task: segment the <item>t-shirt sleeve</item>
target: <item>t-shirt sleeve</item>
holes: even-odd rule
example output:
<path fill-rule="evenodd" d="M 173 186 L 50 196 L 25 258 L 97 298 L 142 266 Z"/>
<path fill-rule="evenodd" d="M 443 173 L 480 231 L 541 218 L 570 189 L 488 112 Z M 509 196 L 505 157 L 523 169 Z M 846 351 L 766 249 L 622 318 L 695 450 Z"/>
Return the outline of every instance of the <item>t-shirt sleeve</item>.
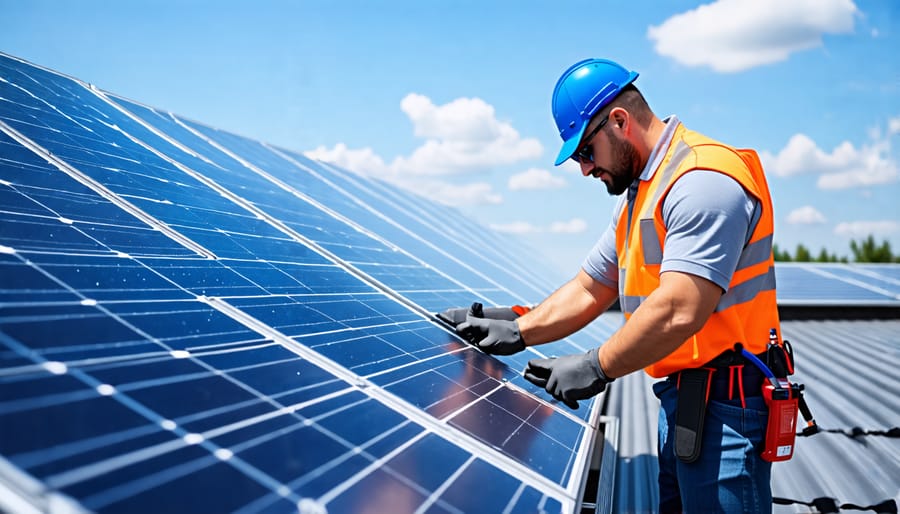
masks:
<path fill-rule="evenodd" d="M 708 170 L 697 170 L 688 173 L 678 179 L 669 191 L 662 206 L 662 213 L 667 232 L 660 272 L 675 271 L 688 273 L 711 281 L 727 291 L 741 253 L 752 232 L 751 227 L 758 218 L 758 201 L 746 192 L 737 181 L 725 174 Z"/>
<path fill-rule="evenodd" d="M 584 260 L 582 264 L 582 269 L 595 280 L 614 289 L 618 290 L 618 264 L 616 252 L 616 228 L 619 214 L 623 208 L 624 198 L 617 203 L 611 222 Z"/>

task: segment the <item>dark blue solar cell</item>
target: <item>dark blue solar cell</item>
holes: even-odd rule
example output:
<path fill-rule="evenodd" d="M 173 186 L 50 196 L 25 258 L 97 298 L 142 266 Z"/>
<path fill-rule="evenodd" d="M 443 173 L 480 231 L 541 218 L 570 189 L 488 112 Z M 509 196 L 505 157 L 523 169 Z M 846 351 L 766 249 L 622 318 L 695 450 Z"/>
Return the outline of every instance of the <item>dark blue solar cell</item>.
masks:
<path fill-rule="evenodd" d="M 219 433 L 226 429 L 222 428 L 246 425 L 250 419 L 267 418 L 273 416 L 278 407 L 266 399 L 262 398 L 253 398 L 238 403 L 230 404 L 210 410 L 194 412 L 172 419 L 178 426 L 191 433 L 205 433 L 211 431 Z M 258 423 L 251 426 L 259 427 Z M 227 433 L 221 437 L 228 437 Z"/>
<path fill-rule="evenodd" d="M 126 386 L 122 387 L 128 395 L 162 416 L 166 418 L 175 418 L 199 411 L 208 410 L 249 400 L 258 397 L 233 383 L 221 377 L 212 376 L 208 377 L 190 380 L 179 380 L 132 390 Z"/>
<path fill-rule="evenodd" d="M 500 471 L 490 464 L 480 459 L 472 462 L 441 496 L 443 501 L 462 512 L 505 512 L 507 508 L 515 505 L 517 494 L 522 486 L 521 482 Z M 543 512 L 560 512 L 561 505 L 557 504 L 545 504 Z M 533 512 L 540 511 L 535 505 L 525 503 L 523 507 L 525 512 Z M 489 484 L 490 494 L 475 494 L 474 491 L 482 491 Z"/>
<path fill-rule="evenodd" d="M 134 260 L 117 256 L 88 256 L 47 254 L 32 257 L 32 261 L 48 272 L 62 280 L 69 286 L 88 298 L 99 301 L 126 300 L 184 299 L 192 298 L 190 294 L 145 266 Z"/>
<path fill-rule="evenodd" d="M 127 303 L 108 304 L 106 308 L 118 315 L 126 322 L 152 337 L 161 340 L 175 349 L 191 348 L 211 344 L 221 345 L 228 343 L 258 340 L 258 335 L 236 321 L 198 301 L 185 301 L 183 302 Z"/>
<path fill-rule="evenodd" d="M 301 282 L 294 279 L 289 275 L 271 263 L 265 262 L 228 261 L 227 266 L 238 274 L 272 294 L 302 294 L 313 293 L 312 289 L 306 286 Z M 306 267 L 308 273 L 315 273 L 320 268 Z"/>
<path fill-rule="evenodd" d="M 51 448 L 63 444 L 87 439 L 147 424 L 146 419 L 109 397 L 95 393 L 87 399 L 6 414 L 0 414 L 0 452 L 14 461 L 16 454 Z"/>
<path fill-rule="evenodd" d="M 0 253 L 0 276 L 4 277 L 0 286 L 0 303 L 7 303 L 31 301 L 51 302 L 56 301 L 75 301 L 79 299 L 74 293 L 67 290 L 61 285 L 26 263 L 14 255 Z"/>
<path fill-rule="evenodd" d="M 55 218 L 41 218 L 10 213 L 4 213 L 0 218 L 3 222 L 3 229 L 0 233 L 0 244 L 15 249 L 20 252 L 27 251 L 63 251 L 73 253 L 109 253 L 109 249 L 103 246 L 83 233 L 77 230 L 70 224 L 65 223 Z"/>
<path fill-rule="evenodd" d="M 0 314 L 0 330 L 32 349 L 44 349 L 85 344 L 105 344 L 139 340 L 145 339 L 121 323 L 109 317 L 93 306 L 69 305 L 71 306 L 48 306 L 39 308 L 19 307 L 7 307 Z"/>
<path fill-rule="evenodd" d="M 273 298 L 235 298 L 228 302 L 289 336 L 314 332 L 326 332 L 341 329 L 344 325 L 323 314 L 311 306 L 295 302 L 291 298 L 277 297 Z M 314 301 L 309 300 L 313 305 Z"/>
<path fill-rule="evenodd" d="M 433 435 L 427 435 L 386 463 L 385 467 L 374 471 L 355 483 L 341 495 L 327 503 L 328 510 L 334 512 L 357 512 L 371 508 L 376 512 L 412 512 L 426 500 L 430 494 L 449 478 L 454 469 L 466 461 L 470 456 L 459 448 Z M 438 466 L 433 464 L 438 462 L 447 463 L 447 466 Z M 409 477 L 403 481 L 398 477 Z"/>
<path fill-rule="evenodd" d="M 290 404 L 300 401 L 296 393 L 302 390 L 308 390 L 307 395 L 324 394 L 322 387 L 335 382 L 336 386 L 347 387 L 344 383 L 337 380 L 334 376 L 308 361 L 278 345 L 260 348 L 238 349 L 226 348 L 215 353 L 196 355 L 196 359 L 222 370 L 228 370 L 230 375 L 243 383 L 264 394 L 276 397 L 289 393 L 295 393 Z"/>
<path fill-rule="evenodd" d="M 39 406 L 42 400 L 46 405 L 47 399 L 35 401 L 36 398 L 49 396 L 66 397 L 66 393 L 76 391 L 86 392 L 85 383 L 69 375 L 55 375 L 41 368 L 41 370 L 9 376 L 0 376 L 0 413 L 11 412 Z"/>
<path fill-rule="evenodd" d="M 313 427 L 305 426 L 301 420 L 293 419 L 291 425 L 268 431 L 266 440 L 250 447 L 236 452 L 237 456 L 254 466 L 265 470 L 279 481 L 286 482 L 299 478 L 324 464 L 335 460 L 352 450 Z"/>
<path fill-rule="evenodd" d="M 420 432 L 422 428 L 416 425 L 406 426 L 411 423 L 402 415 L 373 400 L 367 400 L 355 404 L 345 410 L 317 420 L 317 424 L 356 446 L 365 446 L 365 452 L 377 458 L 383 457 L 386 452 L 398 447 L 404 442 L 409 440 L 412 434 Z M 347 422 L 352 419 L 352 423 Z"/>
<path fill-rule="evenodd" d="M 97 509 L 99 513 L 112 512 L 229 512 L 268 492 L 267 488 L 247 478 L 246 474 L 224 463 L 212 462 L 197 470 L 185 470 L 182 476 L 170 483 L 166 482 L 140 493 L 116 498 L 117 501 L 99 506 L 92 506 L 90 501 L 85 502 L 85 507 Z M 106 498 L 99 496 L 98 502 Z M 228 484 L 226 489 L 222 484 Z"/>
<path fill-rule="evenodd" d="M 368 336 L 369 337 L 354 338 L 344 341 L 312 346 L 317 352 L 328 357 L 361 374 L 360 367 L 390 360 L 393 367 L 416 359 L 398 348 L 391 345 L 376 337 Z M 365 367 L 366 371 L 375 371 L 370 367 Z"/>
<path fill-rule="evenodd" d="M 162 452 L 149 458 L 145 455 L 140 458 L 136 457 L 129 462 L 120 462 L 113 472 L 109 472 L 83 478 L 61 488 L 63 492 L 81 498 L 85 508 L 101 511 L 111 503 L 131 497 L 142 491 L 141 485 L 148 485 L 158 481 L 153 479 L 161 475 L 178 477 L 177 470 L 185 463 L 198 463 L 207 468 L 219 462 L 208 451 L 197 445 L 187 445 L 176 449 Z M 125 493 L 126 487 L 132 490 Z"/>
<path fill-rule="evenodd" d="M 363 512 L 373 508 L 372 512 L 412 512 L 427 499 L 429 493 L 411 483 L 404 477 L 378 468 L 325 505 L 329 512 Z"/>
<path fill-rule="evenodd" d="M 133 361 L 113 362 L 100 365 L 86 366 L 81 368 L 86 372 L 101 382 L 112 385 L 119 389 L 132 389 L 140 387 L 142 383 L 149 385 L 156 381 L 182 380 L 188 376 L 208 376 L 211 372 L 189 359 L 175 358 L 167 354 L 154 357 L 148 357 L 141 360 Z"/>
<path fill-rule="evenodd" d="M 431 405 L 453 396 L 453 392 L 458 392 L 459 386 L 449 379 L 433 371 L 428 372 L 411 377 L 401 382 L 386 386 L 385 389 L 396 394 L 400 397 L 423 410 L 427 410 Z"/>
<path fill-rule="evenodd" d="M 175 259 L 139 258 L 140 262 L 167 278 L 174 283 L 197 295 L 212 296 L 224 296 L 265 295 L 266 291 L 246 278 L 228 268 L 227 261 L 218 261 L 203 259 Z"/>
<path fill-rule="evenodd" d="M 19 188 L 14 189 L 10 186 L 0 183 L 0 203 L 4 208 L 5 211 L 0 219 L 6 222 L 6 217 L 13 213 L 17 215 L 24 215 L 48 218 L 54 217 L 54 213 L 50 210 L 33 199 L 29 196 L 18 191 Z M 18 217 L 12 219 L 30 219 L 26 217 Z"/>
<path fill-rule="evenodd" d="M 335 266 L 310 267 L 292 263 L 278 263 L 273 265 L 316 293 L 322 294 L 333 293 L 373 292 L 374 288 L 358 278 Z"/>
<path fill-rule="evenodd" d="M 34 476 L 42 478 L 69 471 L 150 447 L 178 440 L 175 434 L 156 425 L 147 424 L 123 431 L 112 432 L 92 439 L 80 440 L 54 447 L 52 452 L 35 452 L 17 455 L 15 462 L 21 466 Z"/>
<path fill-rule="evenodd" d="M 507 411 L 485 400 L 480 400 L 449 420 L 450 424 L 468 433 L 494 447 L 500 448 L 512 457 L 552 480 L 564 485 L 571 452 L 566 446 L 556 441 Z M 548 411 L 545 415 L 554 415 Z"/>

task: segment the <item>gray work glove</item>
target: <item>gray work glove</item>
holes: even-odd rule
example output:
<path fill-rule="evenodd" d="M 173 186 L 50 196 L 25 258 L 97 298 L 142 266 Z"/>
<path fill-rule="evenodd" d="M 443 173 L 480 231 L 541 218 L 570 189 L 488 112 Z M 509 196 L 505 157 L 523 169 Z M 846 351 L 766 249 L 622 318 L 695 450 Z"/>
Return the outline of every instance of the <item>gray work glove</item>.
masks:
<path fill-rule="evenodd" d="M 614 381 L 606 377 L 601 368 L 598 358 L 598 347 L 583 354 L 568 355 L 557 358 L 535 359 L 529 361 L 524 374 L 525 378 L 536 385 L 544 388 L 552 396 L 572 409 L 578 409 L 577 400 L 582 400 L 590 398 L 604 391 L 607 383 Z"/>
<path fill-rule="evenodd" d="M 487 319 L 482 317 L 481 304 L 474 303 L 467 313 L 465 321 L 457 326 L 456 330 L 458 334 L 489 354 L 502 355 L 510 355 L 525 350 L 525 343 L 521 336 L 518 325 L 517 320 Z"/>
<path fill-rule="evenodd" d="M 529 311 L 531 307 L 525 307 L 518 305 L 509 307 L 494 307 L 482 308 L 481 315 L 475 313 L 476 317 L 482 317 L 491 319 L 514 320 L 518 318 L 523 313 Z M 467 314 L 473 309 L 475 304 L 471 307 L 467 308 L 464 307 L 448 309 L 435 315 L 441 320 L 455 327 L 466 321 Z"/>

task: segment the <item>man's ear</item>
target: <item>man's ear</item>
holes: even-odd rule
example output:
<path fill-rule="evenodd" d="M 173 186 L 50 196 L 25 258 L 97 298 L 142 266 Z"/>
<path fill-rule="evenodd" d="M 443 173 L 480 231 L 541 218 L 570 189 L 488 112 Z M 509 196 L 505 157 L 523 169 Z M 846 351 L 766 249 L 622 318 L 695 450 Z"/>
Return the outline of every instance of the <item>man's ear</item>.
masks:
<path fill-rule="evenodd" d="M 616 107 L 610 111 L 610 123 L 614 125 L 620 129 L 625 130 L 630 120 L 629 114 L 624 108 L 620 107 Z"/>

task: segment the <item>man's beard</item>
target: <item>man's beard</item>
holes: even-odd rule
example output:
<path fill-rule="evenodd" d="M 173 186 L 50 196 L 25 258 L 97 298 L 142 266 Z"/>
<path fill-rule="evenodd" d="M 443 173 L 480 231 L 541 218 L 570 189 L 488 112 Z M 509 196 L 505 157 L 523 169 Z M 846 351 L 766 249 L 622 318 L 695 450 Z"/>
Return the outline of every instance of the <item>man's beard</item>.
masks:
<path fill-rule="evenodd" d="M 635 146 L 627 140 L 609 137 L 610 145 L 610 152 L 614 163 L 616 163 L 612 169 L 601 168 L 597 167 L 599 171 L 611 176 L 611 183 L 604 182 L 610 195 L 618 196 L 626 191 L 635 178 L 639 176 L 641 170 L 640 161 L 640 156 Z"/>

